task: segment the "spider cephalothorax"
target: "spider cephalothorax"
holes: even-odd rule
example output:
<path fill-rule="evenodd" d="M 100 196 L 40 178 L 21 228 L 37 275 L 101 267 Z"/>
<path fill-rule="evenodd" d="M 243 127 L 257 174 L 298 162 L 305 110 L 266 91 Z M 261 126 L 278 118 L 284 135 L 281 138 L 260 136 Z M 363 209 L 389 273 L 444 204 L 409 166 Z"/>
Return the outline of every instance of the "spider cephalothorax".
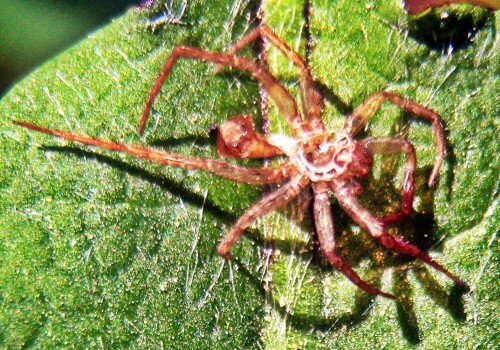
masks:
<path fill-rule="evenodd" d="M 348 179 L 355 177 L 366 177 L 370 172 L 372 160 L 372 156 L 364 146 L 360 142 L 355 140 L 347 133 L 341 131 L 339 132 L 314 134 L 297 140 L 281 135 L 271 135 L 269 138 L 270 143 L 280 149 L 283 153 L 287 155 L 292 163 L 300 173 L 314 182 L 324 181 L 329 182 L 333 185 Z"/>
<path fill-rule="evenodd" d="M 240 69 L 251 74 L 274 102 L 290 127 L 291 136 L 277 135 L 264 136 L 256 132 L 251 115 L 241 115 L 228 120 L 219 127 L 217 147 L 221 156 L 245 159 L 283 156 L 286 160 L 276 167 L 246 168 L 236 166 L 220 159 L 189 158 L 141 146 L 121 144 L 61 131 L 54 131 L 31 124 L 14 121 L 15 124 L 69 140 L 120 152 L 158 163 L 190 170 L 198 169 L 210 172 L 230 180 L 256 185 L 271 184 L 281 184 L 278 188 L 267 194 L 244 213 L 222 239 L 217 249 L 221 256 L 229 258 L 231 249 L 245 229 L 257 218 L 285 205 L 295 198 L 303 190 L 310 185 L 313 193 L 312 205 L 315 228 L 322 252 L 330 263 L 366 292 L 391 298 L 395 297 L 363 281 L 335 250 L 335 240 L 330 198 L 332 192 L 345 212 L 375 239 L 388 248 L 417 258 L 444 273 L 456 283 L 466 289 L 466 284 L 452 274 L 417 247 L 387 233 L 386 226 L 403 221 L 411 215 L 415 188 L 416 155 L 412 144 L 403 138 L 379 138 L 369 137 L 362 140 L 355 139 L 384 101 L 388 101 L 420 118 L 432 123 L 438 150 L 436 161 L 428 181 L 429 187 L 435 183 L 445 154 L 444 132 L 440 116 L 434 111 L 392 92 L 384 91 L 373 94 L 349 115 L 343 128 L 338 131 L 327 131 L 321 118 L 323 99 L 316 87 L 308 67 L 303 59 L 291 49 L 265 25 L 261 25 L 240 40 L 226 53 L 207 51 L 192 47 L 178 46 L 174 48 L 154 86 L 150 92 L 139 127 L 140 134 L 144 131 L 152 105 L 170 71 L 180 58 L 200 60 L 217 64 L 216 71 L 222 66 Z M 402 194 L 402 203 L 400 212 L 378 219 L 355 199 L 364 190 L 356 179 L 366 177 L 371 169 L 373 154 L 389 154 L 406 153 Z M 262 37 L 278 48 L 298 68 L 302 110 L 300 114 L 296 102 L 285 88 L 271 73 L 265 65 L 237 54 L 243 47 Z"/>

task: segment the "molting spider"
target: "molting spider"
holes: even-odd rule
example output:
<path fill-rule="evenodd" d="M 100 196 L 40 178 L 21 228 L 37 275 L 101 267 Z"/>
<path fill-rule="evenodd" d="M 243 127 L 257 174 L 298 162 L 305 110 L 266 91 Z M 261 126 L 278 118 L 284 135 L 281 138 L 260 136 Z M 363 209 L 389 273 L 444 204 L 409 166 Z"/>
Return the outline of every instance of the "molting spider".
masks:
<path fill-rule="evenodd" d="M 289 124 L 291 136 L 276 135 L 264 136 L 256 132 L 250 115 L 237 116 L 220 125 L 217 138 L 217 149 L 222 156 L 240 158 L 263 158 L 284 155 L 287 159 L 278 167 L 242 168 L 217 159 L 189 158 L 141 146 L 121 144 L 60 131 L 54 131 L 28 123 L 13 121 L 17 125 L 76 142 L 127 154 L 157 163 L 190 170 L 204 170 L 230 180 L 255 185 L 280 184 L 276 190 L 267 194 L 244 213 L 222 239 L 217 249 L 218 253 L 225 258 L 231 258 L 230 250 L 246 228 L 256 219 L 287 204 L 310 184 L 312 188 L 314 223 L 321 249 L 327 260 L 360 288 L 369 293 L 390 298 L 395 296 L 382 291 L 362 280 L 354 270 L 335 251 L 334 228 L 329 195 L 333 192 L 343 210 L 361 227 L 387 248 L 406 254 L 422 261 L 445 274 L 457 284 L 468 290 L 467 285 L 415 246 L 387 233 L 386 226 L 403 221 L 411 215 L 415 188 L 416 155 L 412 144 L 403 138 L 377 138 L 369 137 L 359 141 L 354 138 L 364 127 L 385 100 L 431 123 L 437 144 L 438 154 L 428 182 L 429 187 L 435 184 L 445 153 L 445 144 L 443 128 L 440 116 L 435 112 L 392 92 L 384 91 L 373 94 L 351 113 L 341 131 L 326 131 L 321 117 L 323 98 L 316 88 L 308 66 L 303 59 L 265 25 L 260 25 L 232 46 L 227 53 L 218 53 L 181 45 L 174 48 L 149 94 L 140 125 L 139 132 L 143 134 L 153 102 L 176 62 L 181 58 L 199 60 L 217 64 L 216 72 L 223 66 L 239 69 L 250 73 L 274 102 Z M 366 177 L 371 170 L 373 154 L 391 154 L 406 153 L 401 208 L 399 212 L 379 219 L 358 203 L 356 197 L 364 190 L 356 178 Z M 299 85 L 303 109 L 300 115 L 296 102 L 291 95 L 264 65 L 236 53 L 260 37 L 264 38 L 277 47 L 299 70 Z"/>

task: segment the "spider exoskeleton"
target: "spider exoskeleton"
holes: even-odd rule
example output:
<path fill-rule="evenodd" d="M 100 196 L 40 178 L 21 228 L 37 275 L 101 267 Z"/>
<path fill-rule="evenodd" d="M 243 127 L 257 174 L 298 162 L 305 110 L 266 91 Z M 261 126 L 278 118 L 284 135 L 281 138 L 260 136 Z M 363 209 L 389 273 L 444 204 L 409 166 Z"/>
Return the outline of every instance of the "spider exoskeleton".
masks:
<path fill-rule="evenodd" d="M 293 50 L 269 28 L 262 24 L 234 44 L 227 53 L 214 52 L 192 47 L 176 46 L 169 57 L 149 94 L 139 128 L 141 135 L 146 125 L 152 105 L 167 77 L 178 60 L 182 58 L 215 63 L 218 71 L 223 65 L 250 73 L 272 100 L 289 125 L 291 135 L 262 135 L 256 132 L 252 117 L 248 115 L 237 116 L 227 121 L 218 128 L 217 149 L 222 156 L 240 158 L 266 158 L 280 155 L 286 159 L 276 167 L 243 168 L 219 159 L 189 158 L 170 153 L 136 145 L 127 145 L 61 131 L 51 130 L 27 123 L 14 121 L 17 125 L 65 139 L 114 151 L 121 152 L 157 163 L 189 170 L 203 170 L 233 181 L 255 185 L 278 184 L 275 190 L 265 195 L 242 215 L 222 239 L 217 249 L 218 253 L 225 258 L 231 258 L 230 251 L 245 229 L 258 218 L 287 204 L 310 185 L 313 193 L 312 203 L 314 223 L 321 250 L 330 264 L 340 271 L 361 289 L 371 294 L 394 298 L 392 294 L 384 292 L 362 280 L 343 258 L 335 252 L 335 240 L 330 198 L 332 192 L 343 210 L 361 227 L 385 247 L 411 256 L 424 262 L 445 274 L 457 284 L 467 290 L 467 285 L 414 245 L 388 234 L 386 227 L 391 224 L 402 222 L 412 214 L 415 188 L 416 153 L 411 143 L 401 137 L 367 138 L 358 141 L 354 138 L 365 126 L 384 101 L 388 101 L 432 124 L 438 151 L 435 163 L 428 181 L 429 187 L 435 184 L 445 153 L 444 131 L 440 116 L 432 110 L 392 92 L 386 91 L 374 93 L 350 114 L 341 130 L 332 132 L 325 129 L 321 116 L 324 107 L 322 96 L 316 87 L 308 66 L 301 56 Z M 373 154 L 390 154 L 405 153 L 406 157 L 400 212 L 384 217 L 376 217 L 359 203 L 356 197 L 364 189 L 356 179 L 365 177 L 370 173 Z M 298 69 L 302 113 L 293 97 L 263 64 L 238 54 L 240 50 L 260 37 L 277 47 Z"/>

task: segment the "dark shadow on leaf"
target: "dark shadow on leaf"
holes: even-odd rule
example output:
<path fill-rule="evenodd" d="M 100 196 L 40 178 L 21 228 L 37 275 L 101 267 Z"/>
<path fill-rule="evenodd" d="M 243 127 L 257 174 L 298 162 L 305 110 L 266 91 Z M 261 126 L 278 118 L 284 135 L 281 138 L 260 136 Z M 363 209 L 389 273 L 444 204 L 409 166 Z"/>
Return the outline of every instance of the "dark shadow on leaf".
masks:
<path fill-rule="evenodd" d="M 264 287 L 263 282 L 261 279 L 257 278 L 257 276 L 248 269 L 244 264 L 240 262 L 237 256 L 233 256 L 232 260 L 238 267 L 238 273 L 240 273 L 250 282 L 263 298 L 266 298 L 266 292 Z"/>
<path fill-rule="evenodd" d="M 299 315 L 287 312 L 286 308 L 275 303 L 275 307 L 282 315 L 286 317 L 290 325 L 296 329 L 308 332 L 316 331 L 329 332 L 344 329 L 348 330 L 354 328 L 369 316 L 369 311 L 372 307 L 378 298 L 363 292 L 364 291 L 357 291 L 354 299 L 354 303 L 351 309 L 352 311 L 346 313 L 339 317 L 332 319 L 310 314 L 306 315 Z"/>
<path fill-rule="evenodd" d="M 481 10 L 477 7 L 472 11 L 465 12 L 459 9 L 439 9 L 429 11 L 422 15 L 415 16 L 411 16 L 409 22 L 409 34 L 417 40 L 422 42 L 432 49 L 445 53 L 449 53 L 466 48 L 473 40 L 478 31 L 482 29 L 489 21 L 492 22 L 493 15 L 486 9 Z"/>
<path fill-rule="evenodd" d="M 354 108 L 351 104 L 347 104 L 341 100 L 341 99 L 331 88 L 324 84 L 318 81 L 315 81 L 315 85 L 318 91 L 321 93 L 325 100 L 332 104 L 337 111 L 343 115 L 348 115 L 352 112 Z"/>
<path fill-rule="evenodd" d="M 445 176 L 442 176 L 447 193 L 446 196 L 447 201 L 451 200 L 453 185 L 455 178 L 455 172 L 453 171 L 457 164 L 457 160 L 453 145 L 451 143 L 447 143 L 446 148 L 447 153 L 446 155 L 446 159 L 449 165 L 449 168 Z M 450 133 L 445 129 L 446 136 L 449 141 L 448 135 Z"/>
<path fill-rule="evenodd" d="M 457 285 L 453 285 L 448 301 L 448 309 L 454 319 L 460 322 L 465 322 L 467 317 L 465 310 L 464 300 L 463 297 L 467 292 L 461 287 Z"/>
<path fill-rule="evenodd" d="M 396 306 L 399 323 L 400 323 L 403 335 L 408 341 L 410 343 L 415 345 L 421 342 L 420 333 L 413 295 L 413 287 L 408 277 L 408 266 L 402 266 L 394 268 L 393 289 L 396 296 L 397 294 Z"/>
<path fill-rule="evenodd" d="M 414 268 L 414 274 L 417 279 L 425 289 L 426 294 L 433 299 L 436 304 L 448 312 L 456 321 L 463 322 L 466 320 L 466 315 L 462 297 L 466 292 L 460 286 L 454 285 L 450 294 L 448 294 L 440 287 L 440 283 L 436 280 L 425 266 L 418 266 Z"/>

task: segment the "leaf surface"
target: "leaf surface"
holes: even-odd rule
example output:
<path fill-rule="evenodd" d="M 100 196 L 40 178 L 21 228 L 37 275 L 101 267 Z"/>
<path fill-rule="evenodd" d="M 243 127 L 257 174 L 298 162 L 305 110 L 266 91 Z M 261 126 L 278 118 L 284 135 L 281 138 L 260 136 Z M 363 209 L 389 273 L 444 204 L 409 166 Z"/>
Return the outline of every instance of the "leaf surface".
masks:
<path fill-rule="evenodd" d="M 462 296 L 443 275 L 419 263 L 382 249 L 332 202 L 339 251 L 364 278 L 399 297 L 397 302 L 368 296 L 322 261 L 319 253 L 312 250 L 312 220 L 294 204 L 262 219 L 235 245 L 233 262 L 224 262 L 215 252 L 218 236 L 227 231 L 241 213 L 261 196 L 261 188 L 235 184 L 201 172 L 186 172 L 99 150 L 80 147 L 13 126 L 10 119 L 28 121 L 47 127 L 128 143 L 152 145 L 185 155 L 217 158 L 209 127 L 241 113 L 259 114 L 260 98 L 257 84 L 245 74 L 228 70 L 213 76 L 211 65 L 186 60 L 178 63 L 158 98 L 144 138 L 137 134 L 138 123 L 148 92 L 173 46 L 180 43 L 221 52 L 249 30 L 254 3 L 225 1 L 191 2 L 175 24 L 160 26 L 153 32 L 145 25 L 159 10 L 130 12 L 40 68 L 13 89 L 0 103 L 2 153 L 0 242 L 1 344 L 9 348 L 34 347 L 201 348 L 287 348 L 404 349 L 414 345 L 423 349 L 495 347 L 498 330 L 498 184 L 499 172 L 498 139 L 499 87 L 498 15 L 479 12 L 486 20 L 467 45 L 455 50 L 439 49 L 413 36 L 412 22 L 397 2 L 324 1 L 310 1 L 307 20 L 302 1 L 266 1 L 266 21 L 287 43 L 309 58 L 311 69 L 326 98 L 325 121 L 330 129 L 340 129 L 347 114 L 373 92 L 388 88 L 440 112 L 446 125 L 449 152 L 436 189 L 424 187 L 436 153 L 430 126 L 385 104 L 366 130 L 366 136 L 401 134 L 413 141 L 418 152 L 417 195 L 414 219 L 392 230 L 430 252 L 443 265 L 472 285 L 473 293 Z M 366 182 L 361 202 L 379 215 L 398 210 L 402 160 L 393 157 L 377 159 L 372 175 Z M 271 70 L 295 93 L 296 70 L 272 48 L 267 55 Z M 272 132 L 286 132 L 287 128 L 271 106 L 270 116 Z M 275 255 L 270 266 L 262 247 L 274 247 Z M 459 13 L 476 12 L 469 7 L 458 7 Z M 172 13 L 181 13 L 178 3 Z"/>
<path fill-rule="evenodd" d="M 236 260 L 227 263 L 216 254 L 215 248 L 221 232 L 225 232 L 240 213 L 258 197 L 258 189 L 242 186 L 205 174 L 170 169 L 97 149 L 84 148 L 11 125 L 11 119 L 27 121 L 43 126 L 122 142 L 158 146 L 180 154 L 215 157 L 213 141 L 208 134 L 212 123 L 221 122 L 238 113 L 256 112 L 257 84 L 230 72 L 214 76 L 211 65 L 183 61 L 179 63 L 159 98 L 144 138 L 138 136 L 139 119 L 148 93 L 171 50 L 179 43 L 220 50 L 229 46 L 246 28 L 251 7 L 243 2 L 239 7 L 231 1 L 191 3 L 178 23 L 152 32 L 146 22 L 159 16 L 157 12 L 134 9 L 71 49 L 50 61 L 14 88 L 1 102 L 2 133 L 0 286 L 1 290 L 0 343 L 9 348 L 32 346 L 39 348 L 74 347 L 99 348 L 250 348 L 259 343 L 263 302 L 259 268 L 261 256 L 257 245 L 245 238 L 235 249 Z M 207 6 L 219 10 L 206 13 Z"/>

